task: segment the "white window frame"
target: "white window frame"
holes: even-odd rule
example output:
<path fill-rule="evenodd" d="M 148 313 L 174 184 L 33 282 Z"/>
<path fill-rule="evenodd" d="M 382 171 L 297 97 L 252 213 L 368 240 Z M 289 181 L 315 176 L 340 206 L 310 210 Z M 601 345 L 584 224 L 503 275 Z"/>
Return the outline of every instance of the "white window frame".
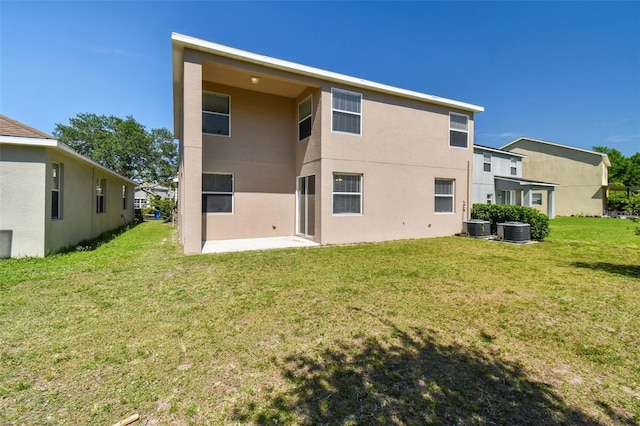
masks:
<path fill-rule="evenodd" d="M 228 134 L 211 133 L 205 132 L 203 129 L 203 134 L 221 137 L 226 137 L 231 138 L 231 128 L 232 130 L 231 121 L 231 96 L 227 94 L 218 92 L 208 91 L 203 90 L 203 94 L 211 94 L 221 96 L 226 96 L 228 99 L 228 109 L 229 113 L 228 114 L 205 110 L 203 105 L 202 115 L 207 114 L 214 115 L 223 116 L 228 118 Z"/>
<path fill-rule="evenodd" d="M 470 144 L 469 137 L 469 127 L 470 117 L 469 115 L 451 112 L 449 114 L 449 147 L 451 148 L 464 149 L 468 149 Z M 458 132 L 466 134 L 466 145 L 462 146 L 452 145 L 451 136 L 451 132 Z M 452 123 L 451 116 L 457 116 L 466 118 L 466 129 L 452 129 Z"/>
<path fill-rule="evenodd" d="M 490 204 L 488 205 L 494 204 L 493 195 L 495 194 L 491 193 L 487 193 L 486 202 L 486 204 Z"/>
<path fill-rule="evenodd" d="M 128 209 L 127 208 L 128 189 L 126 185 L 122 185 L 122 209 L 124 210 Z"/>
<path fill-rule="evenodd" d="M 336 88 L 331 88 L 331 129 L 332 133 L 336 133 L 361 136 L 362 135 L 363 123 L 362 117 L 363 111 L 363 97 L 362 93 L 352 91 L 344 89 Z M 334 108 L 333 104 L 333 100 L 335 92 L 340 92 L 347 93 L 351 95 L 355 95 L 359 97 L 360 108 L 360 112 L 356 112 L 343 110 Z M 334 130 L 334 112 L 338 112 L 343 114 L 347 114 L 351 115 L 358 116 L 360 124 L 359 127 L 359 133 L 350 132 L 338 130 Z"/>
<path fill-rule="evenodd" d="M 311 94 L 303 100 L 298 104 L 298 143 L 311 137 L 312 131 L 312 127 L 313 105 L 313 99 Z M 302 138 L 300 135 L 300 127 L 301 123 L 308 119 L 310 120 L 310 126 L 309 135 Z M 308 100 L 310 107 L 309 114 L 303 117 L 300 117 L 300 106 Z"/>
<path fill-rule="evenodd" d="M 56 172 L 57 174 L 57 188 L 54 184 L 56 180 L 53 181 L 51 190 L 52 194 L 51 219 L 54 220 L 62 220 L 62 197 L 63 175 L 63 164 L 56 162 L 52 162 L 52 178 Z M 54 217 L 53 206 L 53 200 L 54 192 L 57 196 L 57 210 Z"/>
<path fill-rule="evenodd" d="M 358 173 L 338 172 L 333 172 L 332 175 L 332 216 L 363 216 L 363 174 Z M 348 196 L 359 195 L 359 213 L 348 212 L 344 212 L 336 213 L 335 210 L 335 195 L 350 195 Z M 359 184 L 360 192 L 338 192 L 334 191 L 334 187 L 333 183 L 337 176 L 357 176 L 359 179 Z"/>
<path fill-rule="evenodd" d="M 452 178 L 435 178 L 434 183 L 434 214 L 455 214 L 455 200 L 456 180 Z M 436 198 L 451 198 L 452 200 L 451 207 L 451 211 L 444 211 L 440 212 L 436 211 Z M 437 181 L 449 181 L 453 184 L 451 186 L 452 190 L 451 194 L 442 194 L 436 193 Z"/>
<path fill-rule="evenodd" d="M 141 209 L 146 208 L 146 199 L 144 198 L 135 198 L 134 201 L 134 209 Z"/>
<path fill-rule="evenodd" d="M 510 174 L 513 176 L 517 176 L 517 166 L 518 162 L 516 158 L 511 158 L 510 161 Z"/>
<path fill-rule="evenodd" d="M 491 154 L 484 153 L 483 156 L 483 168 L 484 172 L 491 172 L 492 158 Z M 488 171 L 487 169 L 488 167 Z"/>
<path fill-rule="evenodd" d="M 543 194 L 540 192 L 532 192 L 531 197 L 531 205 L 534 206 L 542 206 L 543 202 Z"/>
<path fill-rule="evenodd" d="M 107 199 L 106 195 L 107 189 L 107 178 L 96 178 L 96 193 L 95 191 L 96 199 L 96 214 L 104 214 L 107 210 L 106 205 Z"/>
<path fill-rule="evenodd" d="M 509 205 L 516 205 L 516 191 L 514 190 L 504 190 L 502 191 L 501 191 L 503 199 L 502 200 L 502 204 Z M 508 201 L 507 203 L 507 199 L 509 199 Z"/>
<path fill-rule="evenodd" d="M 205 215 L 233 215 L 235 211 L 235 177 L 233 173 L 219 172 L 203 172 L 202 175 L 224 175 L 231 176 L 231 191 L 205 191 L 203 187 L 202 191 L 202 195 L 231 195 L 231 212 L 209 212 L 203 211 L 202 214 Z M 204 211 L 204 204 L 202 208 Z"/>

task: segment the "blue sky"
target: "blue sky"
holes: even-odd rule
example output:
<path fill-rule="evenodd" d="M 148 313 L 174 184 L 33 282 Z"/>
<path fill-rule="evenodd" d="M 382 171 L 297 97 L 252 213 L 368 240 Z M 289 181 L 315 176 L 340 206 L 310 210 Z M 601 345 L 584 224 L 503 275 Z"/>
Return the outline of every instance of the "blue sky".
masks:
<path fill-rule="evenodd" d="M 245 50 L 399 87 L 484 106 L 486 111 L 476 116 L 476 143 L 497 148 L 521 135 L 588 149 L 595 145 L 607 145 L 629 156 L 640 150 L 640 2 L 149 2 L 41 2 L 0 0 L 0 113 L 51 134 L 57 122 L 67 124 L 69 118 L 83 112 L 133 117 L 149 129 L 163 127 L 173 130 L 172 113 L 171 32 L 177 32 Z"/>

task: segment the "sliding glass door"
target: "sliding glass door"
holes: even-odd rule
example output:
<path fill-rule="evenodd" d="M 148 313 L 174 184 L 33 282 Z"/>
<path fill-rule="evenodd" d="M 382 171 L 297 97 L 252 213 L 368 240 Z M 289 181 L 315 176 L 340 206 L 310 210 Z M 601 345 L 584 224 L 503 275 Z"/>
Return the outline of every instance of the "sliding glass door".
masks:
<path fill-rule="evenodd" d="M 313 237 L 315 234 L 315 175 L 308 176 L 297 178 L 297 233 L 309 237 Z"/>

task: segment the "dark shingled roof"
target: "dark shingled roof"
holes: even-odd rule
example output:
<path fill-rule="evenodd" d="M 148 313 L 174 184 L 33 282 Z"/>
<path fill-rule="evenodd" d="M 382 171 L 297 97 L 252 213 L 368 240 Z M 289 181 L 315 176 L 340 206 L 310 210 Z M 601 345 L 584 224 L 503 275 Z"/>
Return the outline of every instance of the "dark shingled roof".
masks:
<path fill-rule="evenodd" d="M 54 137 L 17 121 L 0 114 L 0 136 L 6 136 L 21 137 L 45 139 L 55 139 Z"/>

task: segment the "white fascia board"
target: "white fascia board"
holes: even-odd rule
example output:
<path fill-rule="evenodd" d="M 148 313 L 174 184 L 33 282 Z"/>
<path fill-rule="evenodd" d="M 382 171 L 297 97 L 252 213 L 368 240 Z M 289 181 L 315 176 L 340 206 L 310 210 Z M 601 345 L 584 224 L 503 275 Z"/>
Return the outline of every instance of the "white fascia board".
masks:
<path fill-rule="evenodd" d="M 67 145 L 55 139 L 54 139 L 19 137 L 7 136 L 0 136 L 0 144 L 7 144 L 25 146 L 49 148 L 57 149 L 78 160 L 89 164 L 119 178 L 124 180 L 133 185 L 137 185 L 135 182 L 96 162 L 80 154 Z"/>
<path fill-rule="evenodd" d="M 174 46 L 178 45 L 184 48 L 188 48 L 259 65 L 313 78 L 352 86 L 370 90 L 454 108 L 469 112 L 478 113 L 484 111 L 484 107 L 449 99 L 395 87 L 337 73 L 299 64 L 249 52 L 177 33 L 172 33 L 172 39 Z M 175 63 L 174 65 L 174 81 L 176 77 Z"/>
<path fill-rule="evenodd" d="M 0 143 L 9 144 L 22 145 L 27 146 L 50 147 L 56 147 L 58 142 L 58 141 L 54 139 L 42 138 L 20 137 L 16 136 L 0 136 Z"/>
<path fill-rule="evenodd" d="M 513 152 L 495 148 L 485 147 L 487 146 L 475 145 L 474 143 L 474 149 L 485 151 L 498 153 L 500 154 L 523 158 L 527 156 L 526 155 Z"/>
<path fill-rule="evenodd" d="M 573 150 L 590 154 L 597 155 L 603 157 L 603 160 L 606 166 L 610 168 L 610 163 L 607 154 L 575 147 L 560 144 L 552 142 L 546 141 L 525 137 L 521 137 L 506 144 L 499 149 L 503 150 L 512 145 L 520 141 L 529 141 L 552 146 Z"/>

